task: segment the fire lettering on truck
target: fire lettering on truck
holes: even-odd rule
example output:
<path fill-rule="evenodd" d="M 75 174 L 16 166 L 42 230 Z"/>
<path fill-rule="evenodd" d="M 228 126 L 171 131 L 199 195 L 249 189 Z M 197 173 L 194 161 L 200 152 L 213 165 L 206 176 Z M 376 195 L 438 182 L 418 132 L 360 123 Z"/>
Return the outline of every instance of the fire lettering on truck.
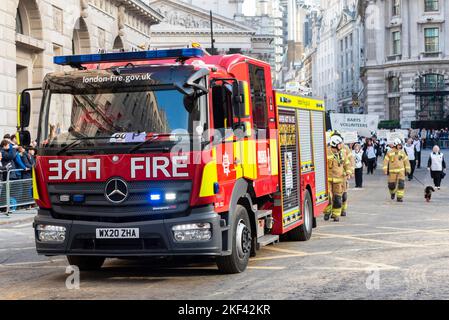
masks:
<path fill-rule="evenodd" d="M 183 172 L 183 169 L 187 169 L 187 156 L 173 156 L 171 159 L 172 166 L 171 168 L 171 172 L 169 172 L 170 159 L 166 157 L 143 157 L 131 158 L 131 178 L 134 179 L 136 178 L 139 171 L 145 171 L 145 178 L 160 178 L 162 174 L 165 178 L 177 177 L 188 177 L 188 172 Z"/>
<path fill-rule="evenodd" d="M 61 159 L 52 159 L 48 161 L 49 166 L 48 171 L 50 172 L 48 179 L 51 180 L 67 180 L 71 179 L 73 174 L 75 180 L 85 180 L 88 172 L 90 171 L 95 173 L 95 179 L 101 179 L 100 163 L 100 159 L 71 159 L 64 161 Z M 63 176 L 63 171 L 66 173 Z"/>

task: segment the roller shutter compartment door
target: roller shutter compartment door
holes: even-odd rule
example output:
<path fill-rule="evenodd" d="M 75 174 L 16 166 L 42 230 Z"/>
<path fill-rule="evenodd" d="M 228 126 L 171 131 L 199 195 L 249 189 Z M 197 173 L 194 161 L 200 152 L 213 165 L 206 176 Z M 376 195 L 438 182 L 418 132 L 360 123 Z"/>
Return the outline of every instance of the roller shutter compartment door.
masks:
<path fill-rule="evenodd" d="M 316 196 L 315 194 L 317 204 L 321 203 L 327 200 L 326 187 L 327 187 L 326 174 L 326 143 L 324 137 L 324 113 L 317 111 L 311 111 L 312 125 L 313 152 L 313 156 L 315 169 L 315 180 Z"/>
<path fill-rule="evenodd" d="M 299 136 L 300 144 L 300 157 L 301 173 L 305 173 L 309 172 L 313 170 L 312 142 L 311 139 L 311 126 L 310 111 L 306 110 L 299 110 L 298 113 Z"/>

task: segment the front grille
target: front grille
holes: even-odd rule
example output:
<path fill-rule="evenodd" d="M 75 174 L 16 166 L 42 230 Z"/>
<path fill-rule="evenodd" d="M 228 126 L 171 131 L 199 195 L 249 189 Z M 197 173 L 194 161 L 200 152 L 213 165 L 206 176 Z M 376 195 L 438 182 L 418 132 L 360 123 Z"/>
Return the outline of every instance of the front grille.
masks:
<path fill-rule="evenodd" d="M 128 182 L 129 196 L 125 201 L 119 204 L 115 204 L 108 201 L 105 196 L 105 190 L 106 182 L 62 184 L 50 184 L 48 187 L 49 194 L 53 210 L 53 217 L 61 219 L 90 221 L 119 222 L 144 221 L 149 220 L 160 219 L 161 215 L 172 215 L 187 214 L 192 186 L 192 181 L 134 181 Z M 176 193 L 176 200 L 172 202 L 152 204 L 149 196 L 152 191 Z M 59 201 L 59 195 L 76 195 L 81 194 L 85 196 L 85 201 L 82 203 L 64 203 Z"/>
<path fill-rule="evenodd" d="M 86 251 L 90 250 L 95 251 L 109 251 L 107 250 L 116 251 L 160 251 L 167 250 L 163 240 L 160 236 L 156 235 L 145 235 L 144 238 L 138 239 L 97 239 L 90 235 L 79 235 L 72 241 L 71 248 L 73 250 L 81 250 Z"/>

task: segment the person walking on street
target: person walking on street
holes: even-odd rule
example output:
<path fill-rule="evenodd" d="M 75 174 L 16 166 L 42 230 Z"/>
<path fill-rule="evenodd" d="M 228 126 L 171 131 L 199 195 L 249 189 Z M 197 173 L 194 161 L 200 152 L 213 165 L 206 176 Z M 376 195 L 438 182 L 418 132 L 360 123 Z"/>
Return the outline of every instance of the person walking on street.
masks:
<path fill-rule="evenodd" d="M 420 138 L 418 137 L 420 136 L 415 136 L 413 143 L 415 147 L 415 157 L 414 157 L 416 161 L 416 166 L 419 170 L 421 167 L 421 155 L 422 143 Z"/>
<path fill-rule="evenodd" d="M 369 139 L 365 148 L 365 154 L 367 166 L 367 174 L 374 174 L 374 170 L 376 161 L 377 160 L 376 149 L 373 144 L 373 140 Z"/>
<path fill-rule="evenodd" d="M 446 165 L 443 153 L 440 152 L 440 147 L 435 145 L 433 148 L 433 152 L 430 155 L 428 161 L 428 170 L 429 170 L 431 174 L 431 178 L 433 179 L 436 190 L 440 190 L 441 186 L 441 180 L 443 179 L 445 175 Z"/>
<path fill-rule="evenodd" d="M 355 170 L 354 169 L 355 177 L 355 187 L 358 188 L 363 188 L 363 155 L 364 153 L 359 143 L 355 143 L 353 147 L 354 150 L 352 152 L 354 160 L 354 164 Z"/>
<path fill-rule="evenodd" d="M 405 143 L 404 149 L 407 154 L 410 164 L 411 170 L 409 175 L 408 176 L 408 181 L 410 181 L 413 179 L 414 173 L 416 166 L 416 162 L 415 155 L 417 154 L 416 151 L 416 146 L 414 143 L 412 138 L 409 138 L 407 141 L 406 145 Z"/>
<path fill-rule="evenodd" d="M 405 191 L 405 175 L 409 174 L 411 170 L 410 165 L 407 154 L 402 150 L 402 139 L 396 138 L 393 143 L 393 147 L 387 154 L 385 157 L 383 166 L 384 174 L 388 176 L 388 188 L 390 192 L 391 198 L 393 201 L 397 197 L 397 202 L 403 202 Z"/>
<path fill-rule="evenodd" d="M 342 200 L 344 189 L 344 184 L 352 173 L 350 159 L 345 156 L 345 152 L 343 150 L 343 139 L 337 135 L 333 135 L 330 140 L 330 145 L 328 148 L 327 156 L 328 178 L 329 192 L 330 196 L 329 203 L 325 210 L 324 220 L 329 220 L 330 216 L 336 222 L 338 222 L 342 211 Z"/>

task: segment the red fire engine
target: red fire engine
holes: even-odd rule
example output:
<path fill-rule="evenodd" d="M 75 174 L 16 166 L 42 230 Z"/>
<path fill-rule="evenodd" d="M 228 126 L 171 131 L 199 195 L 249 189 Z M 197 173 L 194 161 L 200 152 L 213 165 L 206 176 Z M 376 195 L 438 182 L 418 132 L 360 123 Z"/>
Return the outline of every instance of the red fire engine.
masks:
<path fill-rule="evenodd" d="M 239 54 L 212 56 L 197 48 L 181 49 L 64 56 L 54 58 L 55 64 L 77 68 L 46 75 L 41 89 L 43 93 L 38 130 L 39 154 L 33 176 L 33 193 L 40 210 L 34 222 L 37 252 L 44 255 L 66 255 L 69 262 L 85 270 L 100 268 L 106 257 L 122 257 L 192 255 L 214 256 L 221 271 L 228 273 L 242 272 L 259 247 L 278 241 L 281 234 L 293 241 L 309 239 L 318 216 L 327 204 L 326 150 L 323 101 L 273 91 L 269 64 Z M 29 139 L 30 105 L 29 89 L 23 91 L 19 105 L 22 143 Z"/>

